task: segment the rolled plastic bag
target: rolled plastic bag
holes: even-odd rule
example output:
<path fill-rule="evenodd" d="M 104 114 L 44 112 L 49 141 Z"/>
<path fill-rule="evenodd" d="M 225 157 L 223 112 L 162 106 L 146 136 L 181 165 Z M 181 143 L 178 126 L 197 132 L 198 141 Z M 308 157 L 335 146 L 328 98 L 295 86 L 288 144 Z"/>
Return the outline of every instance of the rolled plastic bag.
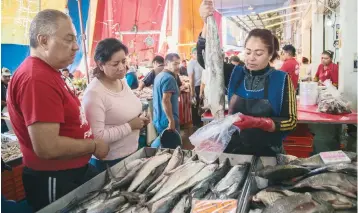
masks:
<path fill-rule="evenodd" d="M 324 83 L 325 87 L 325 89 L 321 90 L 319 95 L 318 102 L 318 109 L 316 109 L 320 112 L 331 114 L 344 114 L 351 113 L 350 106 L 350 102 L 344 99 L 344 98 L 340 92 L 339 92 L 335 86 L 333 86 L 330 80 L 326 80 Z"/>
<path fill-rule="evenodd" d="M 211 121 L 210 123 L 198 129 L 194 134 L 189 137 L 191 144 L 195 146 L 194 150 L 198 155 L 199 159 L 208 164 L 212 163 L 223 153 L 230 141 L 233 133 L 239 130 L 238 128 L 232 124 L 240 119 L 241 112 L 236 114 L 227 116 L 226 118 Z"/>

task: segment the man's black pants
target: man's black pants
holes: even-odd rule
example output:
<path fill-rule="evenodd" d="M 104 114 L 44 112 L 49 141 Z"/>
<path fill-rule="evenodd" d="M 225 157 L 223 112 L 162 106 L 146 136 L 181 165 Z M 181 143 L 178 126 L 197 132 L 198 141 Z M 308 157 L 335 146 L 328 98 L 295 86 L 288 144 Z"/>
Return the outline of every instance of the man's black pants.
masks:
<path fill-rule="evenodd" d="M 28 204 L 32 207 L 35 212 L 45 207 L 78 187 L 84 183 L 88 181 L 94 177 L 98 174 L 96 168 L 89 164 L 84 167 L 79 168 L 60 171 L 36 171 L 24 166 L 23 175 L 23 183 L 25 191 Z"/>

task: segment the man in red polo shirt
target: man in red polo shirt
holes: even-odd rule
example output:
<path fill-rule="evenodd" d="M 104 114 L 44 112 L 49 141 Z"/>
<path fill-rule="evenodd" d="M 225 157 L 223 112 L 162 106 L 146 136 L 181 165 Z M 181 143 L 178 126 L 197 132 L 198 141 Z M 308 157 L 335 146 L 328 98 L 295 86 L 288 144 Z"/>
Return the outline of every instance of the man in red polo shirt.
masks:
<path fill-rule="evenodd" d="M 294 87 L 295 89 L 296 90 L 298 86 L 299 74 L 299 64 L 294 57 L 296 56 L 296 50 L 294 46 L 290 45 L 285 45 L 283 48 L 283 53 L 282 55 L 284 62 L 280 70 L 287 72 L 291 79 Z"/>
<path fill-rule="evenodd" d="M 76 52 L 79 48 L 71 20 L 66 14 L 56 10 L 43 10 L 36 15 L 30 26 L 30 54 L 17 69 L 9 86 L 8 109 L 13 127 L 18 138 L 23 156 L 23 162 L 25 166 L 23 172 L 23 183 L 28 203 L 37 211 L 76 188 L 96 175 L 97 171 L 87 163 L 92 154 L 101 160 L 107 155 L 109 148 L 102 140 L 94 140 L 83 109 L 79 100 L 73 92 L 62 79 L 60 69 L 66 67 L 73 62 Z"/>

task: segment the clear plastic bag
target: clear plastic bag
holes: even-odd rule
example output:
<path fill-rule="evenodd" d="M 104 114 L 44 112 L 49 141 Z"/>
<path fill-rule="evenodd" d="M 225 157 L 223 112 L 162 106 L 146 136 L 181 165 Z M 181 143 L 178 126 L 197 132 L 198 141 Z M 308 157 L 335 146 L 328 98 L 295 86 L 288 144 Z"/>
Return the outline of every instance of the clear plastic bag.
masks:
<path fill-rule="evenodd" d="M 319 95 L 318 102 L 318 111 L 320 112 L 332 114 L 342 114 L 351 113 L 350 107 L 350 103 L 342 97 L 341 93 L 338 91 L 336 87 L 332 85 L 332 83 L 328 80 L 327 80 L 323 83 L 326 87 L 325 89 L 321 90 Z"/>
<path fill-rule="evenodd" d="M 236 113 L 238 114 L 230 115 L 222 119 L 212 121 L 208 124 L 204 126 L 197 130 L 194 134 L 189 137 L 190 142 L 195 146 L 194 150 L 198 155 L 201 160 L 207 163 L 213 163 L 223 152 L 226 148 L 231 139 L 232 134 L 236 131 L 239 130 L 238 127 L 234 126 L 233 123 L 239 120 L 240 113 Z"/>

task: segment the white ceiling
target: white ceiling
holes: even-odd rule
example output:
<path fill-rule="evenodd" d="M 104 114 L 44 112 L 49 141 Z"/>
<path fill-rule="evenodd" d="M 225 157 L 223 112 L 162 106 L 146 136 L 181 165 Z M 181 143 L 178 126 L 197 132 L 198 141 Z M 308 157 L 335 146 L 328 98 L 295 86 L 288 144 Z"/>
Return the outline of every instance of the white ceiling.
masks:
<path fill-rule="evenodd" d="M 233 16 L 250 15 L 252 11 L 256 13 L 261 13 L 270 10 L 276 9 L 282 7 L 287 0 L 214 0 L 214 4 L 216 9 L 224 16 Z M 248 9 L 250 5 L 252 8 L 253 6 L 253 10 Z"/>

